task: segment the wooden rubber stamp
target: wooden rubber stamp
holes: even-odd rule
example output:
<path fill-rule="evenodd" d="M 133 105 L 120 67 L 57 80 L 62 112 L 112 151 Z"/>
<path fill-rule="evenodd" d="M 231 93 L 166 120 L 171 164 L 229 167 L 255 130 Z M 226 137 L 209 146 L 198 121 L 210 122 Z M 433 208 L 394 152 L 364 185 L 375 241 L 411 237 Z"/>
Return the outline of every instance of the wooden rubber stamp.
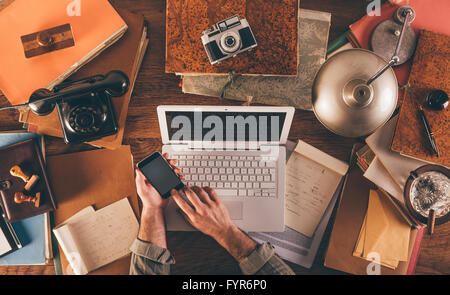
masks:
<path fill-rule="evenodd" d="M 37 193 L 33 196 L 28 196 L 21 192 L 16 192 L 14 196 L 14 202 L 20 204 L 26 202 L 33 203 L 35 207 L 39 207 L 40 203 L 40 192 Z"/>
<path fill-rule="evenodd" d="M 29 58 L 37 56 L 54 51 L 74 46 L 75 42 L 70 24 L 67 24 L 22 36 L 21 37 L 22 44 L 24 49 L 25 57 Z"/>
<path fill-rule="evenodd" d="M 10 170 L 10 174 L 13 176 L 20 178 L 26 183 L 25 188 L 26 191 L 29 191 L 39 180 L 39 176 L 35 174 L 34 174 L 30 176 L 24 173 L 20 167 L 16 165 L 17 166 L 13 166 Z"/>

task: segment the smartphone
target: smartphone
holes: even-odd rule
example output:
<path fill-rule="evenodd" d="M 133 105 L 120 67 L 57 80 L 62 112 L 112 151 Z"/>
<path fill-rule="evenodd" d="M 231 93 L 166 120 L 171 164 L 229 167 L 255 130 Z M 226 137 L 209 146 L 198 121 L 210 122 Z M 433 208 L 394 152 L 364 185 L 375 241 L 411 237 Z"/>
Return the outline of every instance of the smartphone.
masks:
<path fill-rule="evenodd" d="M 172 189 L 178 190 L 184 187 L 184 185 L 179 176 L 175 173 L 170 165 L 166 159 L 159 152 L 155 152 L 150 155 L 141 161 L 137 164 L 137 168 L 141 171 L 154 188 L 158 191 L 162 198 L 168 198 Z"/>

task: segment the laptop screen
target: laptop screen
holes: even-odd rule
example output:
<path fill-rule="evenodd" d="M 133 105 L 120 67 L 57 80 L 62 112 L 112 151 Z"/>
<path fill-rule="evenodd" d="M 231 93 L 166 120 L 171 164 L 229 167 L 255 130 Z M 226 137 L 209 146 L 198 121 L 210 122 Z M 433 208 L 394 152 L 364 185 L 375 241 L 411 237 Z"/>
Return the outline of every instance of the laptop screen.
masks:
<path fill-rule="evenodd" d="M 286 118 L 286 112 L 246 112 L 212 111 L 166 111 L 166 117 L 167 129 L 170 141 L 176 141 L 180 142 L 187 141 L 204 141 L 219 142 L 223 141 L 278 142 L 281 137 Z"/>

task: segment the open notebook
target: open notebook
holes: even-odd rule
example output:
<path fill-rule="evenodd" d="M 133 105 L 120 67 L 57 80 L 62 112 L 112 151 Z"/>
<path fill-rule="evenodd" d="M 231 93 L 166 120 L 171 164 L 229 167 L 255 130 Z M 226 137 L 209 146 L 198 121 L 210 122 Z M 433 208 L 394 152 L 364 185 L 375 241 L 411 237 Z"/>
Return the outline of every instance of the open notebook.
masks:
<path fill-rule="evenodd" d="M 97 211 L 91 206 L 85 208 L 55 228 L 53 231 L 70 264 L 71 269 L 67 269 L 67 273 L 79 274 L 86 274 L 112 262 L 130 253 L 129 248 L 136 237 L 139 229 L 139 225 L 127 197 Z"/>

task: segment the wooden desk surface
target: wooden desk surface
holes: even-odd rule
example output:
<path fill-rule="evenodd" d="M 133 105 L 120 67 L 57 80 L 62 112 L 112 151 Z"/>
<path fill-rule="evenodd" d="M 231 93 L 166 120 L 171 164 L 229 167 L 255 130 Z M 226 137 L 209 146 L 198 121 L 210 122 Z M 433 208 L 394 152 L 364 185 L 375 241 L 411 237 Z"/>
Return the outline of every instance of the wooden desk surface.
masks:
<path fill-rule="evenodd" d="M 165 0 L 110 0 L 115 5 L 144 15 L 149 24 L 150 44 L 135 86 L 134 93 L 129 108 L 124 144 L 130 144 L 136 162 L 155 150 L 161 150 L 161 142 L 155 107 L 162 104 L 240 105 L 238 102 L 223 102 L 219 99 L 192 95 L 186 95 L 181 92 L 178 76 L 164 73 L 165 15 Z M 168 246 L 178 262 L 172 267 L 172 274 L 240 274 L 237 264 L 228 253 L 214 241 L 198 232 L 192 233 L 168 233 Z M 342 160 L 347 160 L 353 144 L 356 140 L 343 138 L 327 131 L 316 119 L 312 112 L 297 110 L 289 137 L 294 140 L 299 138 Z M 432 237 L 425 235 L 416 271 L 417 274 L 450 274 L 450 249 L 449 244 L 450 222 L 446 225 L 437 226 Z M 302 8 L 332 12 L 332 25 L 329 39 L 333 40 L 345 31 L 348 26 L 366 13 L 366 1 L 344 0 L 300 0 Z M 297 274 L 336 274 L 341 273 L 322 266 L 332 226 L 330 222 L 312 269 L 308 269 L 289 263 Z M 54 274 L 54 266 L 2 266 L 0 270 L 0 274 Z M 89 145 L 66 146 L 61 139 L 47 138 L 47 154 L 51 155 L 91 149 Z M 0 114 L 0 130 L 16 130 L 22 127 L 18 121 L 18 113 L 14 111 L 5 111 Z M 8 105 L 6 99 L 0 95 L 0 106 Z"/>

